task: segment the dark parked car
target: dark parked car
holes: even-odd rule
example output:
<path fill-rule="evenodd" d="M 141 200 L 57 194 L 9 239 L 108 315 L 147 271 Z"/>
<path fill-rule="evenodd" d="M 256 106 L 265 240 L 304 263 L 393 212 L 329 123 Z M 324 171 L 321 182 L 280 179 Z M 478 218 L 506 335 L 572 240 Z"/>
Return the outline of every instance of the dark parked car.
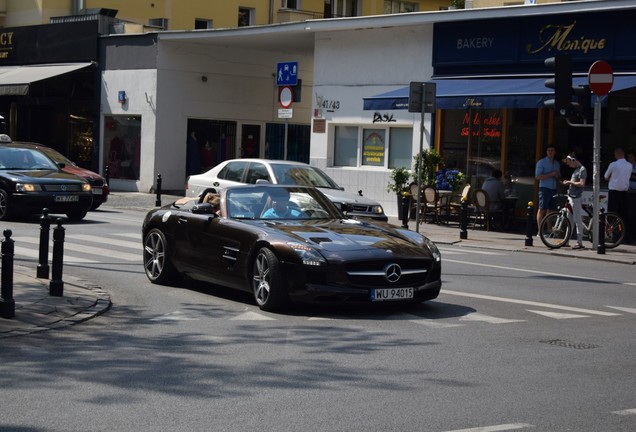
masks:
<path fill-rule="evenodd" d="M 107 201 L 109 193 L 109 188 L 105 178 L 99 174 L 85 168 L 79 166 L 57 151 L 44 145 L 37 143 L 29 143 L 21 142 L 25 147 L 29 146 L 41 151 L 58 164 L 63 171 L 83 178 L 90 183 L 93 195 L 93 202 L 91 210 L 95 210 L 102 204 Z M 0 135 L 0 144 L 4 143 L 11 142 L 11 138 L 7 135 Z"/>
<path fill-rule="evenodd" d="M 41 214 L 44 208 L 48 208 L 50 213 L 62 213 L 67 215 L 69 219 L 76 220 L 83 219 L 92 205 L 93 197 L 90 184 L 85 180 L 75 175 L 63 172 L 57 164 L 42 152 L 31 145 L 12 142 L 3 142 L 0 146 L 0 220 L 4 220 L 24 214 Z"/>
<path fill-rule="evenodd" d="M 324 172 L 317 168 L 301 162 L 259 159 L 235 159 L 222 162 L 203 174 L 191 175 L 187 180 L 186 191 L 188 196 L 198 196 L 205 188 L 223 188 L 241 184 L 254 184 L 258 182 L 266 182 L 276 184 L 311 186 L 319 188 L 331 201 L 337 204 L 346 204 L 346 211 L 348 216 L 369 218 L 379 221 L 386 222 L 388 218 L 379 203 L 361 195 L 347 192 Z"/>
<path fill-rule="evenodd" d="M 144 267 L 147 276 L 152 283 L 169 283 L 178 280 L 182 275 L 253 293 L 257 305 L 264 310 L 274 310 L 285 307 L 289 302 L 351 302 L 368 303 L 395 302 L 414 303 L 436 298 L 441 289 L 441 258 L 439 250 L 432 241 L 417 233 L 389 225 L 347 218 L 320 190 L 310 187 L 261 184 L 231 187 L 220 191 L 220 216 L 212 205 L 203 202 L 207 191 L 198 198 L 185 199 L 149 212 L 145 218 L 142 229 Z"/>

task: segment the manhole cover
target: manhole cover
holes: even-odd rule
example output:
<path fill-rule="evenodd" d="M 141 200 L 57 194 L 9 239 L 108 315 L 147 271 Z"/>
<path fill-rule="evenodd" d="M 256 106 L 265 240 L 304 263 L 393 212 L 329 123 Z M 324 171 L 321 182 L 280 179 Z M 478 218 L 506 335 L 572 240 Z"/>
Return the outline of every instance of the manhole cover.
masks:
<path fill-rule="evenodd" d="M 556 339 L 550 340 L 543 340 L 539 342 L 549 344 L 551 345 L 564 347 L 578 349 L 591 349 L 600 347 L 593 344 L 580 342 L 576 342 L 564 340 Z"/>

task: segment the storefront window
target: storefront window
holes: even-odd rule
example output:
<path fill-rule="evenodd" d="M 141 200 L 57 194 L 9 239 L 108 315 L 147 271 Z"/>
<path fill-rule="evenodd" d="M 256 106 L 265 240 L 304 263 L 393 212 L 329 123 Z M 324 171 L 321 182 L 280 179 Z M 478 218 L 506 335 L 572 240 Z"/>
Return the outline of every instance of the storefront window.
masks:
<path fill-rule="evenodd" d="M 385 152 L 386 131 L 383 129 L 363 129 L 362 156 L 362 165 L 375 166 L 384 166 Z"/>
<path fill-rule="evenodd" d="M 335 131 L 334 154 L 334 166 L 372 166 L 389 168 L 402 167 L 411 168 L 413 161 L 413 152 L 412 148 L 413 132 L 412 128 L 360 128 L 352 126 L 336 126 Z"/>
<path fill-rule="evenodd" d="M 104 140 L 106 165 L 109 171 L 110 178 L 117 179 L 139 180 L 140 156 L 141 122 L 141 116 L 135 116 L 131 117 L 125 116 L 104 116 Z"/>
<path fill-rule="evenodd" d="M 444 112 L 445 117 L 441 153 L 447 168 L 459 169 L 466 174 L 471 185 L 476 186 L 481 184 L 485 178 L 491 174 L 493 168 L 501 168 L 502 120 L 502 110 L 490 109 L 470 109 L 468 110 L 448 110 Z"/>
<path fill-rule="evenodd" d="M 398 167 L 405 167 L 410 169 L 413 164 L 413 128 L 391 128 L 389 142 L 390 142 L 389 159 L 389 163 L 388 168 L 392 169 Z"/>
<path fill-rule="evenodd" d="M 336 126 L 335 133 L 334 166 L 357 166 L 358 140 L 358 128 L 354 126 Z"/>

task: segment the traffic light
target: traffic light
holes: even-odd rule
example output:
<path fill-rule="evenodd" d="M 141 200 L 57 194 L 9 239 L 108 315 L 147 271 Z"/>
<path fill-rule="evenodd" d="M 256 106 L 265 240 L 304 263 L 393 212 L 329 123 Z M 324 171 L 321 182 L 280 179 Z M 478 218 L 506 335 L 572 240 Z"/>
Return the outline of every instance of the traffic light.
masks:
<path fill-rule="evenodd" d="M 554 70 L 554 77 L 545 80 L 545 86 L 554 90 L 555 98 L 544 101 L 544 106 L 548 108 L 554 108 L 557 115 L 566 116 L 570 110 L 572 99 L 572 71 L 571 58 L 566 55 L 558 55 L 558 56 L 547 58 L 544 63 L 546 66 Z"/>
<path fill-rule="evenodd" d="M 592 122 L 593 120 L 592 100 L 591 95 L 591 90 L 589 85 L 584 85 L 582 86 L 572 87 L 572 92 L 574 96 L 575 101 L 571 103 L 572 111 L 586 121 Z"/>

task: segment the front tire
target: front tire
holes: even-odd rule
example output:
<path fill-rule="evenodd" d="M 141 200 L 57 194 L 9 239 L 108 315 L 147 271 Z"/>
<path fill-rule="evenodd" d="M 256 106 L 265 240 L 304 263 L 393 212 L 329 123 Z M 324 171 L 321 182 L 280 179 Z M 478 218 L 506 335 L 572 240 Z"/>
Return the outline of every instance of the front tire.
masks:
<path fill-rule="evenodd" d="M 288 298 L 283 278 L 281 273 L 280 262 L 274 253 L 269 248 L 261 248 L 258 252 L 254 261 L 253 266 L 252 288 L 255 300 L 261 310 L 270 311 L 278 310 L 287 304 Z"/>
<path fill-rule="evenodd" d="M 161 284 L 176 281 L 180 275 L 174 266 L 169 255 L 169 249 L 165 235 L 158 228 L 152 228 L 146 235 L 144 239 L 144 246 L 143 255 L 144 267 L 146 275 L 152 283 Z"/>
<path fill-rule="evenodd" d="M 67 217 L 72 221 L 79 221 L 83 219 L 84 219 L 87 214 L 87 211 L 73 211 L 67 213 Z"/>
<path fill-rule="evenodd" d="M 10 210 L 10 202 L 8 193 L 4 190 L 0 190 L 0 220 L 3 221 L 10 220 L 12 213 Z"/>
<path fill-rule="evenodd" d="M 549 214 L 543 218 L 539 227 L 539 235 L 543 243 L 549 248 L 554 249 L 559 248 L 568 243 L 572 232 L 571 224 L 567 217 L 562 216 L 560 212 L 555 212 Z"/>

